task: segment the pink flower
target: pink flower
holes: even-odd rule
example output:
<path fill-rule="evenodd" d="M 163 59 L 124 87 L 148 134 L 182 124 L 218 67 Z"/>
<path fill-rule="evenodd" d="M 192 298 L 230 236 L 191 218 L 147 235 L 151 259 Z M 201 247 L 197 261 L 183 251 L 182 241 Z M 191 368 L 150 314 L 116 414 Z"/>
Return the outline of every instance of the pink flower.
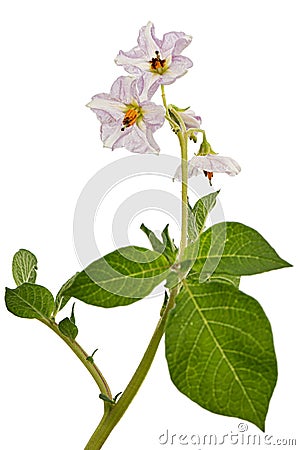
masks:
<path fill-rule="evenodd" d="M 118 78 L 113 84 L 109 94 L 103 93 L 95 95 L 87 106 L 93 110 L 96 114 L 101 123 L 100 133 L 104 146 L 112 149 L 124 147 L 130 151 L 140 153 L 158 153 L 160 149 L 153 137 L 153 133 L 163 125 L 164 121 L 164 108 L 146 100 L 141 102 L 140 96 L 144 87 L 143 80 L 127 76 L 123 76 Z"/>
<path fill-rule="evenodd" d="M 128 52 L 120 51 L 115 60 L 117 65 L 122 65 L 127 72 L 136 76 L 143 76 L 149 100 L 161 84 L 167 85 L 172 83 L 178 78 L 184 75 L 187 71 L 193 65 L 190 59 L 181 55 L 181 53 L 190 43 L 192 39 L 191 37 L 182 32 L 171 32 L 164 34 L 162 41 L 155 36 L 155 30 L 152 22 L 148 22 L 146 26 L 142 27 L 139 33 L 138 41 L 138 45 Z"/>
<path fill-rule="evenodd" d="M 229 157 L 221 156 L 214 154 L 208 154 L 203 156 L 195 156 L 189 161 L 188 166 L 188 178 L 199 175 L 199 173 L 204 172 L 204 174 L 209 180 L 210 184 L 214 172 L 221 173 L 225 173 L 231 176 L 235 176 L 239 173 L 241 169 L 238 163 L 233 159 Z M 174 179 L 181 181 L 181 166 L 179 166 L 175 172 Z"/>
<path fill-rule="evenodd" d="M 190 109 L 186 109 L 188 110 L 180 111 L 178 113 L 181 117 L 185 125 L 187 130 L 191 128 L 200 128 L 201 124 L 201 117 L 196 115 L 194 111 Z"/>

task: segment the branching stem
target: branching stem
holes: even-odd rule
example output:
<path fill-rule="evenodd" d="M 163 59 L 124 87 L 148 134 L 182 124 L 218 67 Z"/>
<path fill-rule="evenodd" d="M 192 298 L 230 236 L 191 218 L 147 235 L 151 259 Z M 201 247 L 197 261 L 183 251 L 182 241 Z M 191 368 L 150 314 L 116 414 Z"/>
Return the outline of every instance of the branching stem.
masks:
<path fill-rule="evenodd" d="M 164 334 L 167 318 L 171 310 L 175 305 L 175 299 L 180 289 L 179 285 L 170 290 L 170 297 L 167 305 L 159 321 L 147 348 L 141 361 L 125 390 L 119 399 L 103 417 L 86 446 L 84 450 L 100 450 L 104 443 L 127 409 L 137 393 L 147 374 L 150 368 L 158 348 L 160 342 Z M 182 183 L 182 225 L 180 246 L 179 253 L 179 262 L 187 245 L 188 204 L 188 157 L 187 153 L 188 133 L 180 114 L 167 104 L 164 86 L 161 85 L 162 99 L 166 112 L 166 117 L 174 130 L 176 129 L 180 145 L 181 151 Z M 169 110 L 176 120 L 176 123 L 170 116 Z"/>
<path fill-rule="evenodd" d="M 79 359 L 89 372 L 99 388 L 101 393 L 108 397 L 108 398 L 112 399 L 112 395 L 108 384 L 105 378 L 99 368 L 95 365 L 96 364 L 88 359 L 88 355 L 78 343 L 78 342 L 65 336 L 60 330 L 57 324 L 52 320 L 44 320 L 40 319 L 40 321 L 46 325 L 68 345 L 68 346 Z M 105 401 L 104 406 L 104 416 L 106 416 L 110 410 L 113 405 Z"/>

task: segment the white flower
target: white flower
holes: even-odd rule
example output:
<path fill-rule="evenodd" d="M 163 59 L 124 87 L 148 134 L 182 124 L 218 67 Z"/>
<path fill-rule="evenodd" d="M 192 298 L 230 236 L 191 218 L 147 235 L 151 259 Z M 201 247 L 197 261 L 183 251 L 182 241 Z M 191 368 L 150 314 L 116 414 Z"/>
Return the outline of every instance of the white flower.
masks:
<path fill-rule="evenodd" d="M 221 156 L 214 154 L 210 154 L 202 156 L 195 156 L 189 161 L 188 166 L 188 178 L 199 175 L 202 171 L 206 177 L 207 176 L 210 182 L 214 172 L 219 173 L 225 173 L 231 176 L 235 176 L 239 173 L 241 169 L 238 163 L 233 159 L 229 157 Z M 179 166 L 175 172 L 174 179 L 181 181 L 181 166 Z"/>
<path fill-rule="evenodd" d="M 138 76 L 143 76 L 149 100 L 161 84 L 166 85 L 171 84 L 178 78 L 184 75 L 192 65 L 192 61 L 188 58 L 181 55 L 182 51 L 190 44 L 192 38 L 183 32 L 169 32 L 165 34 L 161 40 L 156 37 L 153 22 L 149 22 L 146 26 L 142 27 L 139 33 L 138 41 L 138 45 L 129 51 L 120 51 L 115 60 L 116 64 L 124 66 L 124 69 L 131 74 Z"/>
<path fill-rule="evenodd" d="M 118 78 L 113 84 L 109 94 L 103 93 L 95 95 L 87 106 L 93 110 L 96 114 L 101 123 L 100 133 L 104 146 L 114 149 L 124 147 L 131 152 L 142 153 L 158 153 L 160 149 L 153 137 L 153 133 L 163 125 L 164 121 L 164 111 L 163 107 L 147 100 L 141 101 L 140 95 L 144 87 L 142 79 L 138 80 L 130 76 L 124 77 Z"/>

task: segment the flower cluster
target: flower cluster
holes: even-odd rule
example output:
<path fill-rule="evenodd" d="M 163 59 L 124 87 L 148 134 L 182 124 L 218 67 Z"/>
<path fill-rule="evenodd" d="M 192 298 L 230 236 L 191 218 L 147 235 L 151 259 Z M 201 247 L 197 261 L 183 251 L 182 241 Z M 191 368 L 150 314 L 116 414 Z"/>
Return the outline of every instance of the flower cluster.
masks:
<path fill-rule="evenodd" d="M 166 117 L 175 131 L 182 123 L 191 140 L 196 142 L 198 133 L 204 131 L 200 129 L 202 119 L 189 108 L 180 109 L 173 105 L 168 108 L 164 102 L 165 109 L 151 101 L 152 97 L 160 86 L 172 84 L 180 77 L 182 77 L 193 64 L 190 59 L 182 55 L 183 50 L 190 44 L 192 37 L 182 32 L 167 32 L 161 40 L 156 37 L 153 23 L 149 22 L 146 26 L 141 28 L 137 41 L 137 46 L 126 52 L 121 50 L 115 59 L 115 63 L 123 67 L 128 72 L 129 76 L 120 76 L 113 84 L 109 94 L 103 93 L 95 95 L 87 106 L 95 112 L 100 122 L 100 135 L 104 146 L 112 149 L 124 147 L 132 152 L 141 153 L 159 153 L 160 149 L 152 134 L 162 126 Z M 203 133 L 203 140 L 198 154 L 189 161 L 188 177 L 196 175 L 202 170 L 210 182 L 214 172 L 224 172 L 235 176 L 241 169 L 234 159 L 219 156 L 214 154 Z M 181 180 L 181 170 L 179 166 L 174 178 Z"/>
<path fill-rule="evenodd" d="M 176 79 L 184 75 L 192 65 L 192 61 L 180 54 L 191 43 L 191 37 L 182 32 L 171 32 L 164 35 L 162 41 L 155 36 L 154 25 L 150 22 L 145 26 L 141 28 L 138 39 L 138 45 L 127 52 L 120 51 L 115 60 L 116 64 L 122 66 L 132 76 L 120 77 L 113 83 L 109 94 L 102 93 L 94 96 L 88 105 L 97 115 L 101 123 L 101 138 L 105 146 L 113 149 L 123 147 L 133 152 L 146 153 L 159 153 L 159 147 L 153 137 L 153 132 L 162 126 L 164 121 L 164 108 L 156 105 L 150 101 L 159 86 L 173 83 Z"/>

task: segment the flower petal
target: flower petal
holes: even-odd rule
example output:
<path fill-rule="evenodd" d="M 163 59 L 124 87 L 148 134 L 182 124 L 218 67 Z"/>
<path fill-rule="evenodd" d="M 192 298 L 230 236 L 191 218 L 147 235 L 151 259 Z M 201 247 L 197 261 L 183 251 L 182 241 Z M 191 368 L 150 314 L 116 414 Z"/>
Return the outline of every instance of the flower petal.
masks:
<path fill-rule="evenodd" d="M 237 175 L 241 169 L 238 163 L 232 158 L 218 155 L 213 155 L 209 154 L 204 156 L 195 156 L 189 161 L 188 166 L 188 178 L 196 176 L 203 171 L 221 173 L 225 173 L 231 176 Z M 181 166 L 179 166 L 175 172 L 174 179 L 181 181 Z"/>
<path fill-rule="evenodd" d="M 186 33 L 180 32 L 171 32 L 164 34 L 162 42 L 160 49 L 161 49 L 161 53 L 164 59 L 165 58 L 167 57 L 171 54 L 175 56 L 180 54 L 190 43 L 192 39 L 192 37 L 185 34 Z"/>
<path fill-rule="evenodd" d="M 135 125 L 127 129 L 127 133 L 119 137 L 115 142 L 112 147 L 112 149 L 124 147 L 128 150 L 135 153 L 158 153 L 160 149 L 153 137 L 151 130 L 147 129 L 146 128 L 146 132 L 142 131 L 137 125 Z"/>
<path fill-rule="evenodd" d="M 152 59 L 155 55 L 155 51 L 160 51 L 161 45 L 161 41 L 156 38 L 155 35 L 155 30 L 154 25 L 153 23 L 149 21 L 146 26 L 142 27 L 139 33 L 138 42 L 140 49 L 142 50 L 145 57 L 148 61 Z"/>
<path fill-rule="evenodd" d="M 139 75 L 144 71 L 148 71 L 149 69 L 149 62 L 145 58 L 143 54 L 142 57 L 130 56 L 133 54 L 133 50 L 132 50 L 128 52 L 123 52 L 121 49 L 120 51 L 116 58 L 115 59 L 115 63 L 118 65 L 124 66 L 124 69 L 129 73 L 133 75 Z M 136 52 L 137 55 L 140 52 Z"/>
<path fill-rule="evenodd" d="M 120 76 L 113 84 L 111 88 L 110 93 L 111 97 L 117 99 L 124 104 L 131 104 L 132 100 L 137 98 L 137 82 L 136 78 L 128 76 Z"/>
<path fill-rule="evenodd" d="M 188 58 L 180 55 L 180 56 L 173 57 L 172 62 L 168 70 L 162 75 L 162 79 L 161 84 L 172 84 L 176 79 L 181 77 L 186 74 L 188 69 L 193 65 L 192 61 Z"/>
<path fill-rule="evenodd" d="M 180 115 L 184 122 L 187 129 L 187 130 L 190 128 L 200 128 L 201 124 L 201 118 L 200 116 L 196 116 L 195 112 L 190 109 L 189 109 L 185 111 L 179 111 L 178 114 Z"/>
<path fill-rule="evenodd" d="M 111 124 L 107 123 L 102 123 L 101 127 L 100 128 L 100 133 L 101 139 L 103 143 L 103 146 L 109 148 L 114 148 L 115 144 L 121 137 L 125 137 L 128 133 L 128 128 L 121 132 L 122 125 L 122 121 L 120 120 L 119 122 L 115 122 Z"/>
<path fill-rule="evenodd" d="M 237 175 L 241 169 L 238 163 L 232 158 L 218 155 L 209 155 L 203 156 L 194 156 L 191 160 L 189 164 L 191 167 L 210 172 L 225 173 L 231 176 Z"/>
<path fill-rule="evenodd" d="M 99 111 L 104 111 L 106 116 L 112 117 L 116 119 L 120 117 L 123 113 L 122 112 L 125 106 L 124 104 L 119 101 L 114 99 L 108 94 L 103 93 L 95 95 L 92 99 L 87 105 L 90 108 L 98 115 Z"/>
<path fill-rule="evenodd" d="M 141 103 L 141 105 L 143 112 L 143 121 L 146 125 L 146 126 L 150 128 L 153 133 L 155 131 L 163 125 L 165 119 L 165 115 L 164 108 L 161 106 L 155 104 L 155 103 L 146 101 L 148 102 L 145 102 Z"/>

